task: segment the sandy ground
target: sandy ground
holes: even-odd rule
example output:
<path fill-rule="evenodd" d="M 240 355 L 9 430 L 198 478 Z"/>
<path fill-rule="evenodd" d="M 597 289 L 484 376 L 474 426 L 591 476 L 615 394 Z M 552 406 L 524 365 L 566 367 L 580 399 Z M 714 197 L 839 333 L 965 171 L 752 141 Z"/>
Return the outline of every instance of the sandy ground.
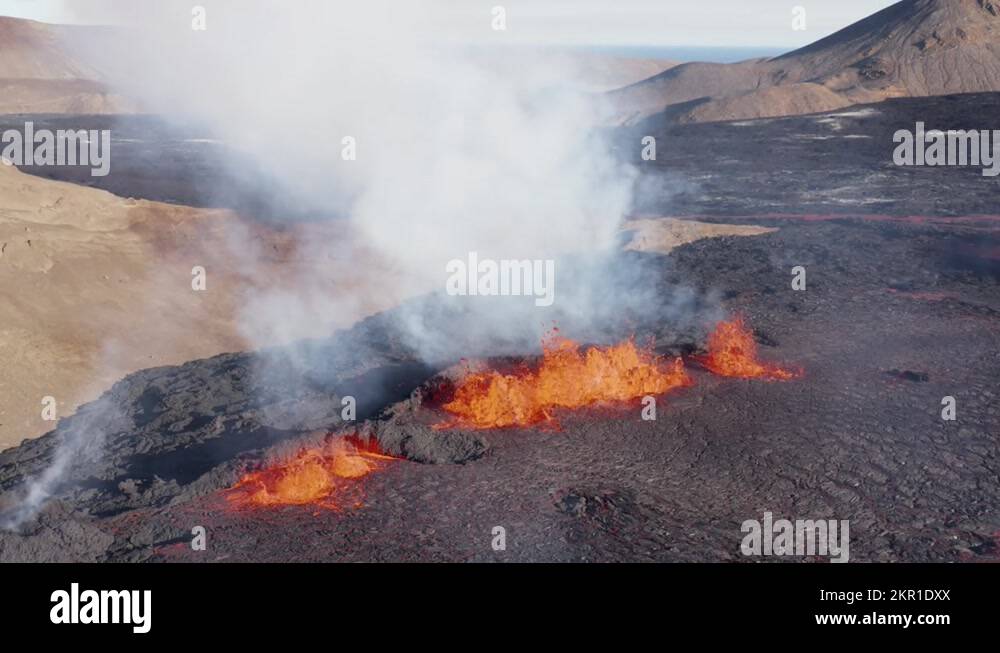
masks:
<path fill-rule="evenodd" d="M 674 218 L 643 218 L 629 221 L 624 228 L 632 237 L 625 247 L 628 251 L 668 253 L 677 247 L 703 239 L 730 236 L 757 236 L 775 231 L 776 229 L 751 225 L 739 225 L 717 224 Z"/>
<path fill-rule="evenodd" d="M 201 211 L 118 198 L 108 193 L 37 179 L 6 165 L 0 167 L 0 316 L 0 357 L 4 362 L 0 377 L 0 449 L 50 430 L 54 424 L 42 419 L 42 398 L 49 396 L 56 398 L 59 417 L 72 413 L 77 406 L 96 397 L 113 381 L 129 370 L 174 363 L 240 346 L 239 339 L 229 325 L 233 304 L 220 292 L 195 293 L 190 286 L 190 266 L 181 265 L 179 260 L 161 267 L 156 265 L 167 253 L 155 249 L 142 227 L 156 217 L 169 230 L 190 221 L 219 222 L 232 218 L 221 212 Z M 191 323 L 199 323 L 198 336 L 192 338 Z"/>
<path fill-rule="evenodd" d="M 333 243 L 343 233 L 323 233 L 327 226 L 312 227 L 312 238 L 245 225 L 230 211 L 199 209 L 120 198 L 107 192 L 32 177 L 10 166 L 0 165 L 0 361 L 0 450 L 53 429 L 55 423 L 42 419 L 43 397 L 56 398 L 59 419 L 72 413 L 80 404 L 93 400 L 127 373 L 248 348 L 235 320 L 249 292 L 263 283 L 280 288 L 290 260 L 299 257 L 295 243 L 318 239 Z M 346 305 L 346 309 L 326 321 L 301 325 L 299 330 L 273 335 L 276 342 L 286 337 L 323 335 L 397 301 L 391 294 L 377 293 Z M 328 261 L 330 287 L 316 290 L 334 296 L 363 282 L 345 261 Z M 246 242 L 258 247 L 253 256 L 258 265 L 253 277 L 243 273 Z M 205 291 L 192 290 L 192 267 L 205 267 L 208 281 Z M 246 232 L 246 241 L 234 246 L 231 234 Z"/>

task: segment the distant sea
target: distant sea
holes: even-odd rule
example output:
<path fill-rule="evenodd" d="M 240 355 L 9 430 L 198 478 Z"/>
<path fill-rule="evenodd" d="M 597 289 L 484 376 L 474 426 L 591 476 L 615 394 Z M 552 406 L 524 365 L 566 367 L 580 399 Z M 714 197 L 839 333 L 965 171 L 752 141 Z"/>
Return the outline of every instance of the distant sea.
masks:
<path fill-rule="evenodd" d="M 776 57 L 789 51 L 793 48 L 753 47 L 678 47 L 656 46 L 582 46 L 571 48 L 592 52 L 596 52 L 631 58 L 672 60 L 682 62 L 690 62 L 695 61 L 719 63 L 730 63 L 749 59 L 765 57 Z"/>

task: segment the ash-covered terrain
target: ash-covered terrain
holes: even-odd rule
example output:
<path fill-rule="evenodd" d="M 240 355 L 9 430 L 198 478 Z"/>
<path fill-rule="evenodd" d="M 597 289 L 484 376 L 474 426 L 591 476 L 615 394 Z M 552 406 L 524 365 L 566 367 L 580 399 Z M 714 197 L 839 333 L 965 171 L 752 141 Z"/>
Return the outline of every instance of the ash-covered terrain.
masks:
<path fill-rule="evenodd" d="M 104 115 L 0 114 L 0 131 L 22 130 L 28 121 L 38 130 L 46 129 L 51 131 L 84 129 L 110 132 L 110 144 L 113 155 L 110 174 L 94 177 L 89 166 L 39 165 L 21 167 L 23 172 L 41 177 L 105 190 L 121 197 L 130 197 L 200 208 L 229 208 L 260 221 L 275 219 L 307 219 L 315 216 L 308 209 L 296 202 L 295 196 L 245 154 L 221 141 L 211 129 L 190 120 L 164 118 L 153 115 Z"/>
<path fill-rule="evenodd" d="M 852 561 L 996 561 L 1000 555 L 1000 414 L 995 403 L 1000 365 L 999 223 L 988 219 L 953 222 L 876 221 L 846 217 L 831 221 L 754 220 L 779 229 L 757 237 L 709 239 L 682 246 L 668 256 L 625 253 L 618 264 L 631 267 L 666 297 L 684 287 L 720 299 L 726 311 L 742 313 L 755 329 L 765 360 L 793 363 L 806 371 L 802 378 L 784 382 L 719 378 L 690 365 L 695 384 L 660 398 L 657 421 L 642 421 L 638 403 L 559 413 L 560 429 L 434 430 L 443 417 L 434 396 L 445 367 L 421 364 L 394 330 L 391 311 L 311 346 L 305 375 L 278 352 L 236 354 L 133 374 L 47 435 L 0 454 L 0 501 L 16 513 L 19 485 L 50 467 L 62 440 L 83 436 L 95 444 L 67 461 L 66 473 L 38 517 L 0 536 L 2 560 L 224 561 L 740 561 L 741 522 L 769 512 L 792 519 L 850 519 Z M 356 502 L 337 511 L 313 506 L 237 507 L 225 498 L 242 473 L 320 439 L 329 431 L 360 433 L 401 459 L 358 481 Z M 617 335 L 655 336 L 659 352 L 688 355 L 703 347 L 706 327 L 645 321 L 631 314 Z M 476 355 L 460 318 L 442 310 L 439 322 L 430 325 Z M 341 396 L 359 397 L 358 425 L 341 423 Z M 809 270 L 807 291 L 792 291 L 790 269 L 799 264 Z M 944 396 L 956 397 L 957 421 L 941 420 Z M 207 550 L 191 550 L 192 528 L 206 528 Z M 491 548 L 495 526 L 506 528 L 506 551 Z M 707 302 L 692 309 L 708 325 L 717 307 Z"/>
<path fill-rule="evenodd" d="M 918 98 L 902 98 L 825 113 L 783 118 L 694 124 L 675 124 L 666 116 L 655 116 L 623 133 L 629 136 L 617 139 L 621 156 L 635 161 L 644 175 L 639 184 L 637 211 L 659 215 L 724 216 L 755 216 L 760 214 L 943 216 L 996 215 L 997 177 L 983 177 L 982 166 L 898 167 L 893 163 L 894 133 L 898 130 L 916 131 L 916 123 L 923 122 L 926 130 L 1000 130 L 1000 93 L 980 93 Z M 657 160 L 640 161 L 641 139 L 647 135 L 657 138 Z"/>
<path fill-rule="evenodd" d="M 1000 93 L 978 93 L 919 98 L 901 98 L 811 115 L 724 122 L 676 124 L 665 113 L 614 133 L 617 155 L 636 164 L 641 174 L 636 186 L 636 214 L 706 216 L 757 216 L 763 214 L 945 216 L 991 215 L 997 212 L 994 178 L 983 178 L 982 167 L 898 167 L 893 164 L 893 133 L 902 129 L 913 131 L 919 121 L 929 130 L 1000 130 Z M 113 174 L 93 178 L 88 168 L 67 166 L 24 167 L 22 171 L 47 178 L 91 186 L 122 196 L 201 207 L 228 207 L 262 220 L 329 218 L 303 206 L 281 184 L 246 157 L 215 138 L 210 130 L 192 123 L 169 121 L 150 116 L 83 116 L 86 129 L 111 129 L 114 158 Z M 21 128 L 30 118 L 39 130 L 81 128 L 81 116 L 12 116 L 0 116 L 0 130 Z M 642 137 L 657 138 L 657 160 L 642 161 Z M 226 161 L 240 161 L 238 166 L 222 164 Z"/>

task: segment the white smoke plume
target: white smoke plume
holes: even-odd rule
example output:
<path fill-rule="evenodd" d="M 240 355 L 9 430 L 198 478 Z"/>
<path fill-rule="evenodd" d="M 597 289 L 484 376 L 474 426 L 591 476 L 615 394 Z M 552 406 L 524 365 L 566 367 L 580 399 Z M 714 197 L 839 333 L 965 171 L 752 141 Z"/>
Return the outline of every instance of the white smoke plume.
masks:
<path fill-rule="evenodd" d="M 364 293 L 390 292 L 399 297 L 444 289 L 447 261 L 466 258 L 471 251 L 490 259 L 550 259 L 605 251 L 614 245 L 623 216 L 629 208 L 634 174 L 630 167 L 616 162 L 595 132 L 600 107 L 594 97 L 577 92 L 564 57 L 526 57 L 505 46 L 505 32 L 495 29 L 492 3 L 463 3 L 459 18 L 455 1 L 400 2 L 379 0 L 361 2 L 226 0 L 203 2 L 206 30 L 192 29 L 192 4 L 170 0 L 148 3 L 83 1 L 68 3 L 90 22 L 102 17 L 124 25 L 129 36 L 103 39 L 93 54 L 122 92 L 141 100 L 152 113 L 198 119 L 234 147 L 249 154 L 297 198 L 318 212 L 348 221 L 344 242 L 308 243 L 313 259 L 345 255 L 347 248 L 361 248 L 395 275 L 375 273 Z M 301 270 L 300 282 L 249 297 L 243 326 L 252 347 L 264 346 L 262 334 L 297 335 L 296 325 L 321 324 L 340 307 L 324 299 L 318 270 Z M 492 302 L 488 329 L 525 329 L 523 312 L 509 309 L 517 301 Z M 586 307 L 571 307 L 557 266 L 557 311 L 582 315 Z M 556 316 L 539 311 L 524 336 L 534 339 L 538 326 Z M 355 139 L 358 159 L 346 162 L 341 156 L 347 137 Z M 250 249 L 236 238 L 235 249 Z"/>
<path fill-rule="evenodd" d="M 59 442 L 46 468 L 40 473 L 24 480 L 23 484 L 16 489 L 11 505 L 0 512 L 0 529 L 15 531 L 37 516 L 48 500 L 58 493 L 71 468 L 102 456 L 102 450 L 111 425 L 124 423 L 122 414 L 112 402 L 100 399 L 87 405 L 76 414 L 72 427 L 62 429 Z M 110 341 L 98 355 L 97 374 L 92 387 L 81 389 L 80 396 L 96 396 L 103 388 L 103 384 L 108 375 L 118 374 L 121 367 L 120 353 Z"/>

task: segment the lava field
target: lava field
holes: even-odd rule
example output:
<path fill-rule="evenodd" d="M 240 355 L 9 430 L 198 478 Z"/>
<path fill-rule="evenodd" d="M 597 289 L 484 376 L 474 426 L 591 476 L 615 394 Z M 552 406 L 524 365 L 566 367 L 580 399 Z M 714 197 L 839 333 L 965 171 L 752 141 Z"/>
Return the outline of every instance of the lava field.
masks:
<path fill-rule="evenodd" d="M 422 362 L 398 332 L 392 310 L 309 346 L 305 374 L 279 350 L 233 354 L 135 373 L 46 435 L 0 454 L 0 514 L 17 513 L 20 487 L 52 466 L 61 441 L 86 434 L 93 445 L 66 461 L 65 476 L 39 514 L 15 531 L 0 531 L 0 560 L 26 561 L 740 561 L 741 522 L 765 513 L 850 520 L 852 561 L 995 561 L 1000 559 L 1000 417 L 996 403 L 1000 365 L 1000 221 L 993 219 L 869 219 L 845 215 L 832 219 L 755 218 L 752 222 L 778 229 L 756 237 L 707 239 L 681 246 L 668 255 L 622 253 L 616 263 L 668 298 L 681 287 L 718 300 L 692 306 L 693 318 L 681 324 L 640 314 L 627 316 L 601 346 L 634 339 L 659 361 L 681 360 L 689 382 L 660 386 L 655 420 L 643 420 L 640 400 L 612 401 L 571 408 L 547 406 L 542 419 L 493 429 L 448 420 L 469 361 Z M 714 324 L 738 315 L 752 331 L 764 365 L 794 368 L 793 378 L 741 378 L 719 375 L 706 363 Z M 443 310 L 429 327 L 450 339 L 472 361 L 479 353 L 462 319 Z M 541 351 L 521 351 L 482 361 L 483 369 L 541 369 Z M 357 423 L 342 420 L 342 396 L 357 397 Z M 283 487 L 282 468 L 303 471 L 304 486 Z M 793 291 L 791 268 L 807 268 L 807 290 Z M 941 420 L 942 397 L 956 398 L 957 420 Z M 206 550 L 192 550 L 192 530 L 205 528 Z M 497 526 L 506 532 L 505 550 L 492 547 Z M 276 491 L 295 498 L 273 501 Z"/>
<path fill-rule="evenodd" d="M 635 164 L 643 175 L 636 188 L 636 212 L 652 215 L 719 216 L 755 216 L 771 214 L 851 216 L 877 214 L 954 217 L 996 214 L 995 192 L 977 167 L 897 167 L 892 163 L 893 133 L 924 121 L 927 129 L 1000 129 L 1000 93 L 975 93 L 923 98 L 900 98 L 823 114 L 718 123 L 676 124 L 663 114 L 613 134 L 618 156 Z M 85 167 L 36 166 L 25 171 L 42 177 L 99 188 L 123 196 L 195 206 L 228 207 L 265 221 L 285 219 L 291 214 L 300 219 L 323 218 L 302 207 L 288 191 L 244 156 L 213 139 L 212 135 L 194 126 L 171 124 L 151 116 L 89 116 L 85 125 L 90 129 L 113 129 L 116 161 L 115 174 L 93 178 Z M 55 130 L 80 126 L 77 117 L 45 116 L 33 118 L 38 127 Z M 641 161 L 639 142 L 650 134 L 660 143 L 656 161 Z M 0 131 L 22 125 L 26 116 L 0 116 Z M 240 166 L 221 165 L 226 161 L 239 160 Z"/>
<path fill-rule="evenodd" d="M 766 214 L 855 216 L 859 215 L 962 216 L 997 214 L 995 185 L 975 166 L 923 167 L 900 167 L 893 165 L 894 133 L 898 130 L 914 130 L 917 122 L 925 123 L 927 130 L 1000 129 L 1000 93 L 979 93 L 920 98 L 898 98 L 871 105 L 859 105 L 828 113 L 769 119 L 697 124 L 675 124 L 666 115 L 656 116 L 625 131 L 617 140 L 621 157 L 634 161 L 644 174 L 638 186 L 637 210 L 653 215 L 718 216 L 757 216 Z M 638 144 L 645 135 L 655 136 L 659 145 L 656 161 L 638 161 Z"/>

